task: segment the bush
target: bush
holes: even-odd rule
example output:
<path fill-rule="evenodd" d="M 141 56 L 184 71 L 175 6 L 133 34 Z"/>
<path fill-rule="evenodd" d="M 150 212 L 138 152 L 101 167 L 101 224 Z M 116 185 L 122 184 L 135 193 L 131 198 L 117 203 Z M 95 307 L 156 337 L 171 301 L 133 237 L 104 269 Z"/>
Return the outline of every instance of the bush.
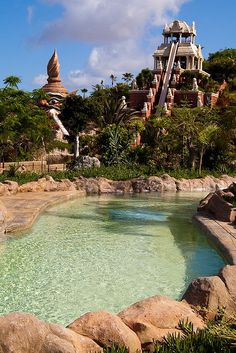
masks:
<path fill-rule="evenodd" d="M 208 329 L 202 330 L 198 330 L 194 332 L 192 323 L 186 323 L 180 322 L 179 327 L 182 331 L 183 335 L 177 334 L 178 335 L 172 334 L 167 336 L 162 344 L 156 344 L 155 353 L 217 353 L 230 353 L 230 342 L 226 339 L 212 333 Z"/>

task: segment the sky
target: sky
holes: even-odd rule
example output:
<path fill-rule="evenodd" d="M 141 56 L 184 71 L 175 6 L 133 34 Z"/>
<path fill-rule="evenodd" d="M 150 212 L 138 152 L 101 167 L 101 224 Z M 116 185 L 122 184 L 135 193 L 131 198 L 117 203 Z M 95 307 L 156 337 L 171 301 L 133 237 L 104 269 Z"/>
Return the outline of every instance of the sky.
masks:
<path fill-rule="evenodd" d="M 204 47 L 203 52 L 205 58 L 211 53 L 221 49 L 230 48 L 236 48 L 236 38 L 235 34 L 236 26 L 235 18 L 236 8 L 236 0 L 91 0 L 0 0 L 0 87 L 4 87 L 3 82 L 5 77 L 12 75 L 20 77 L 22 81 L 20 88 L 30 91 L 36 88 L 40 88 L 46 81 L 47 64 L 55 47 L 58 53 L 61 69 L 61 76 L 64 86 L 70 91 L 86 88 L 91 90 L 92 85 L 99 83 L 103 80 L 106 85 L 110 85 L 110 75 L 114 74 L 120 82 L 123 73 L 130 72 L 136 75 L 144 67 L 154 68 L 152 55 L 155 50 L 162 42 L 162 30 L 165 23 L 170 23 L 176 19 L 184 20 L 189 24 L 196 21 L 197 37 L 196 42 Z"/>

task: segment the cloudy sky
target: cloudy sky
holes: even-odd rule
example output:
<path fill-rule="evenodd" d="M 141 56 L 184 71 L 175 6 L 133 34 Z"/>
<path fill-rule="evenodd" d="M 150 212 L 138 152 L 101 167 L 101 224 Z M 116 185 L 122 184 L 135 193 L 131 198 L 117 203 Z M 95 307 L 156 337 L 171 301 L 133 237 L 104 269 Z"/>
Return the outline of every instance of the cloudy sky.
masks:
<path fill-rule="evenodd" d="M 40 87 L 46 81 L 46 65 L 55 48 L 57 48 L 61 66 L 61 74 L 64 85 L 70 90 L 79 89 L 86 87 L 91 90 L 91 86 L 103 80 L 106 84 L 110 84 L 109 76 L 114 73 L 120 80 L 123 72 L 130 72 L 137 74 L 143 67 L 153 67 L 152 54 L 162 40 L 161 35 L 163 25 L 177 19 L 184 20 L 188 23 L 196 22 L 197 32 L 197 42 L 203 45 L 205 58 L 211 52 L 228 47 L 236 47 L 235 26 L 236 0 L 230 0 L 157 0 L 0 0 L 0 41 L 1 45 L 0 60 L 0 88 L 4 77 L 11 75 L 21 76 L 22 81 L 21 88 L 28 90 Z"/>

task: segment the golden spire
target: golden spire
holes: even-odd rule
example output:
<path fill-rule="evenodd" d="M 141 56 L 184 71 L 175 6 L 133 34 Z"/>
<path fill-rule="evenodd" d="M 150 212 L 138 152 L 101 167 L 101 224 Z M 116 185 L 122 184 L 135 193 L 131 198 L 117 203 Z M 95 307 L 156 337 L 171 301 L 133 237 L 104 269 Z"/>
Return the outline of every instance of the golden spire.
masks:
<path fill-rule="evenodd" d="M 51 82 L 57 82 L 61 81 L 60 78 L 60 66 L 56 49 L 54 49 L 54 52 L 51 58 L 48 63 L 47 68 L 48 80 L 49 84 Z"/>
<path fill-rule="evenodd" d="M 43 90 L 48 93 L 58 93 L 64 95 L 62 96 L 67 96 L 68 92 L 64 86 L 62 85 L 60 77 L 60 66 L 58 57 L 56 49 L 54 49 L 54 52 L 48 63 L 47 68 L 48 80 L 47 78 L 48 83 L 42 87 Z"/>

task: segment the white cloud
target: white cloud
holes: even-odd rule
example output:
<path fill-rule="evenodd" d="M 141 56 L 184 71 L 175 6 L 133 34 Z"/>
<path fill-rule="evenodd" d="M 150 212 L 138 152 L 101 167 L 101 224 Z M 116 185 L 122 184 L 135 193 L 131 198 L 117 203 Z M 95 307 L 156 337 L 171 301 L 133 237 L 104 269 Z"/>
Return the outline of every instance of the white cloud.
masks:
<path fill-rule="evenodd" d="M 40 38 L 41 41 L 52 41 L 64 39 L 76 40 L 97 43 L 117 42 L 136 38 L 142 36 L 144 32 L 153 26 L 162 25 L 172 16 L 178 13 L 180 6 L 190 0 L 144 0 L 128 0 L 43 0 L 47 4 L 58 4 L 62 6 L 64 10 L 63 15 L 45 28 Z"/>
<path fill-rule="evenodd" d="M 33 82 L 35 84 L 38 86 L 42 86 L 46 84 L 47 82 L 47 75 L 43 74 L 38 74 L 38 75 L 34 77 Z"/>
<path fill-rule="evenodd" d="M 30 25 L 31 23 L 33 18 L 34 12 L 34 7 L 31 5 L 30 4 L 27 8 L 27 20 Z"/>
<path fill-rule="evenodd" d="M 109 81 L 109 77 L 112 73 L 119 77 L 125 72 L 131 72 L 135 74 L 143 68 L 148 66 L 152 69 L 152 55 L 158 43 L 157 38 L 153 30 L 154 26 L 161 26 L 176 18 L 182 4 L 192 0 L 144 0 L 121 0 L 42 0 L 45 4 L 52 5 L 60 5 L 63 10 L 61 16 L 46 26 L 38 39 L 40 43 L 52 42 L 64 40 L 72 40 L 82 42 L 90 42 L 94 46 L 88 58 L 87 66 L 82 69 L 78 67 L 70 72 L 67 79 L 68 85 L 72 88 L 91 88 L 91 85 L 102 82 L 100 80 Z"/>
<path fill-rule="evenodd" d="M 79 90 L 85 88 L 86 88 L 90 90 L 93 85 L 100 84 L 100 83 L 103 79 L 102 77 L 98 76 L 95 74 L 90 74 L 89 72 L 85 72 L 77 69 L 75 70 L 71 70 L 68 76 L 67 82 L 65 82 L 66 87 L 73 89 L 77 89 Z"/>

